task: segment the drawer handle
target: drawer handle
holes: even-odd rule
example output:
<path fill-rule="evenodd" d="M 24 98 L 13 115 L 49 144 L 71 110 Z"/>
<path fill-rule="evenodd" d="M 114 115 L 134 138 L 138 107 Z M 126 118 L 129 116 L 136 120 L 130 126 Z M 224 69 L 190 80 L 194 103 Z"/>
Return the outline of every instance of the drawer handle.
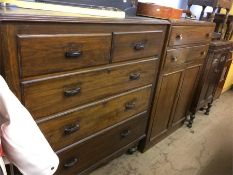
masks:
<path fill-rule="evenodd" d="M 183 35 L 181 34 L 177 34 L 176 39 L 178 40 L 182 40 L 183 39 Z"/>
<path fill-rule="evenodd" d="M 132 73 L 131 75 L 130 73 L 129 79 L 132 80 L 136 80 L 140 79 L 141 74 L 139 73 Z"/>
<path fill-rule="evenodd" d="M 74 89 L 65 90 L 64 95 L 67 97 L 73 96 L 79 94 L 81 92 L 81 88 L 79 87 L 78 87 Z"/>
<path fill-rule="evenodd" d="M 72 125 L 71 125 L 65 128 L 64 130 L 64 134 L 67 135 L 71 134 L 79 130 L 80 129 L 80 125 L 78 124 L 74 124 Z"/>
<path fill-rule="evenodd" d="M 134 102 L 130 102 L 126 104 L 125 107 L 126 110 L 130 110 L 136 107 L 136 103 Z"/>
<path fill-rule="evenodd" d="M 65 53 L 65 56 L 68 58 L 78 58 L 82 55 L 82 51 L 69 51 Z"/>
<path fill-rule="evenodd" d="M 134 49 L 138 51 L 141 50 L 142 50 L 146 47 L 145 46 L 143 43 L 137 43 L 136 45 L 135 43 Z"/>
<path fill-rule="evenodd" d="M 129 135 L 131 131 L 129 130 L 125 130 L 120 134 L 122 138 L 124 138 L 128 136 L 129 136 Z"/>
<path fill-rule="evenodd" d="M 68 162 L 64 164 L 65 169 L 66 168 L 69 168 L 73 166 L 78 162 L 78 158 L 75 158 L 68 161 Z"/>
<path fill-rule="evenodd" d="M 178 61 L 178 57 L 177 56 L 173 56 L 172 59 L 173 62 L 177 62 Z"/>

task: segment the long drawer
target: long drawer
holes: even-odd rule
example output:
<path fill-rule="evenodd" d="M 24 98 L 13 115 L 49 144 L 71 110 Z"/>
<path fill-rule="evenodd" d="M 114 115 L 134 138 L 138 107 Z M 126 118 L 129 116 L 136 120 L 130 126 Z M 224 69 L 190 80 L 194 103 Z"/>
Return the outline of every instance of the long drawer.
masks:
<path fill-rule="evenodd" d="M 73 34 L 41 35 L 18 35 L 19 51 L 21 65 L 22 69 L 21 71 L 22 77 L 26 77 L 45 74 L 71 70 L 99 65 L 108 64 L 110 60 L 111 38 L 111 33 L 107 34 Z"/>
<path fill-rule="evenodd" d="M 123 147 L 136 140 L 145 136 L 145 131 L 147 118 L 144 114 L 139 116 L 135 117 L 122 124 L 120 124 L 112 129 L 106 131 L 88 140 L 58 154 L 60 161 L 59 167 L 56 173 L 58 175 L 75 175 L 79 173 L 110 155 L 119 149 Z"/>
<path fill-rule="evenodd" d="M 112 62 L 116 62 L 135 59 L 147 57 L 158 56 L 159 58 L 163 45 L 163 41 L 165 36 L 165 32 L 162 30 L 156 30 L 154 31 L 150 31 L 130 32 L 114 32 L 113 35 L 113 44 L 112 55 L 113 59 Z"/>
<path fill-rule="evenodd" d="M 212 37 L 212 32 L 213 34 L 214 27 L 210 27 L 186 26 L 173 26 L 172 29 L 169 44 L 169 46 L 175 46 L 192 44 L 207 43 L 209 43 Z"/>
<path fill-rule="evenodd" d="M 139 113 L 146 111 L 148 107 L 149 98 L 151 89 L 151 86 L 147 86 L 142 88 L 125 93 L 121 94 L 116 97 L 109 98 L 98 102 L 86 107 L 82 107 L 73 112 L 45 122 L 39 123 L 40 128 L 46 137 L 53 149 L 56 151 L 67 146 L 76 142 L 101 130 L 113 125 L 130 117 Z"/>
<path fill-rule="evenodd" d="M 37 119 L 73 108 L 83 104 L 103 98 L 135 88 L 150 84 L 153 82 L 157 68 L 158 59 L 153 58 L 149 59 L 140 61 L 121 64 L 117 64 L 112 66 L 107 66 L 82 72 L 77 72 L 69 74 L 64 75 L 45 78 L 43 79 L 28 81 L 22 83 L 23 95 L 23 99 L 24 103 L 27 108 L 31 112 L 35 119 Z"/>
<path fill-rule="evenodd" d="M 165 65 L 165 69 L 168 70 L 168 69 L 176 67 L 185 63 L 191 63 L 199 60 L 205 60 L 203 59 L 207 56 L 209 45 L 202 45 L 200 46 L 188 47 L 175 49 L 171 49 L 167 51 Z"/>

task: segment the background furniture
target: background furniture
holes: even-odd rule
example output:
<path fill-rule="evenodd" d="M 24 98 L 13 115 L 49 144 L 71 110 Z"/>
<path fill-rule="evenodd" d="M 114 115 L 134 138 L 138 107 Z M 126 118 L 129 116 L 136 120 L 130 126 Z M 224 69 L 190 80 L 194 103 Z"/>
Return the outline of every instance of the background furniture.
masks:
<path fill-rule="evenodd" d="M 130 152 L 134 151 L 141 139 L 145 138 L 150 106 L 161 59 L 161 55 L 167 33 L 168 21 L 145 18 L 120 19 L 81 18 L 72 14 L 67 15 L 59 13 L 25 9 L 17 9 L 9 7 L 0 10 L 1 31 L 0 50 L 0 72 L 6 80 L 11 89 L 31 113 L 43 133 L 60 158 L 60 164 L 56 175 L 66 174 L 70 175 L 87 173 L 95 168 L 130 149 Z"/>
<path fill-rule="evenodd" d="M 216 24 L 215 32 L 218 33 L 222 33 L 220 32 L 224 31 L 223 36 L 224 39 L 226 40 L 230 40 L 232 39 L 233 31 L 233 15 L 229 15 L 227 20 L 227 24 L 226 26 L 222 25 L 224 24 L 224 20 L 226 16 L 225 14 L 216 13 L 215 16 L 214 21 Z M 209 18 L 211 14 L 209 13 L 207 13 L 207 18 Z M 218 39 L 220 39 L 219 37 Z"/>
<path fill-rule="evenodd" d="M 165 51 L 165 57 L 161 69 L 154 99 L 153 106 L 147 131 L 147 136 L 144 140 L 141 145 L 143 151 L 146 150 L 181 126 L 182 126 L 188 114 L 194 93 L 202 71 L 202 67 L 207 55 L 209 46 L 214 28 L 214 23 L 202 22 L 203 21 L 181 20 L 171 20 L 171 28 L 168 37 L 167 47 Z"/>
<path fill-rule="evenodd" d="M 228 50 L 229 48 L 228 52 L 228 56 L 226 61 L 222 70 L 222 75 L 221 73 L 220 80 L 218 82 L 216 90 L 214 96 L 214 100 L 219 98 L 222 93 L 225 82 L 229 71 L 232 63 L 232 54 L 233 46 L 233 42 L 232 42 L 228 44 L 232 46 L 231 49 L 229 45 Z M 227 43 L 226 44 L 227 46 Z"/>
<path fill-rule="evenodd" d="M 201 80 L 199 82 L 197 90 L 195 94 L 193 102 L 192 102 L 190 118 L 188 125 L 191 129 L 196 112 L 200 109 L 203 110 L 206 105 L 207 107 L 205 110 L 205 114 L 209 116 L 210 109 L 212 105 L 214 98 L 218 98 L 220 96 L 229 68 L 229 64 L 230 66 L 232 59 L 232 54 L 231 56 L 230 52 L 232 49 L 232 42 L 228 41 L 217 41 L 219 40 L 211 42 L 208 55 L 205 63 L 203 71 L 201 76 Z"/>
<path fill-rule="evenodd" d="M 209 6 L 213 8 L 213 10 L 212 12 L 207 19 L 212 22 L 214 21 L 216 11 L 217 9 L 220 14 L 221 8 L 226 9 L 226 14 L 223 22 L 223 26 L 225 26 L 227 23 L 228 18 L 230 10 L 232 6 L 233 2 L 233 0 L 188 0 L 188 9 L 190 10 L 192 5 L 197 5 L 202 6 L 202 11 L 199 20 L 203 20 L 204 14 L 204 12 L 207 6 Z M 222 34 L 221 38 L 224 38 L 223 29 L 221 32 Z"/>

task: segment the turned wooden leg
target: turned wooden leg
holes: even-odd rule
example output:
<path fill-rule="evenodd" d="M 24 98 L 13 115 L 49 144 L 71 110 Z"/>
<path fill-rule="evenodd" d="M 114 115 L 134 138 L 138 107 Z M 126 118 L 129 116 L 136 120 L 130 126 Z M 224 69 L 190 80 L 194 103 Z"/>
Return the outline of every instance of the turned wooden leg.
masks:
<path fill-rule="evenodd" d="M 212 102 L 210 103 L 208 103 L 208 105 L 205 113 L 203 114 L 208 115 L 209 115 L 210 110 L 212 106 Z"/>
<path fill-rule="evenodd" d="M 202 20 L 203 18 L 206 7 L 207 6 L 202 6 L 202 9 L 199 20 Z"/>
<path fill-rule="evenodd" d="M 226 15 L 223 23 L 223 27 L 221 33 L 221 39 L 224 39 L 225 34 L 224 33 L 224 27 L 227 23 L 228 18 L 230 11 L 230 9 L 226 9 L 227 13 L 226 11 Z"/>
<path fill-rule="evenodd" d="M 213 8 L 213 10 L 210 16 L 209 21 L 212 22 L 214 21 L 215 13 L 215 12 L 217 8 L 215 8 L 217 7 Z"/>
<path fill-rule="evenodd" d="M 137 150 L 137 146 L 136 146 L 129 148 L 127 152 L 127 154 L 131 155 L 135 153 Z"/>
<path fill-rule="evenodd" d="M 191 113 L 190 116 L 190 118 L 187 125 L 188 128 L 192 128 L 192 125 L 195 118 L 195 113 Z"/>

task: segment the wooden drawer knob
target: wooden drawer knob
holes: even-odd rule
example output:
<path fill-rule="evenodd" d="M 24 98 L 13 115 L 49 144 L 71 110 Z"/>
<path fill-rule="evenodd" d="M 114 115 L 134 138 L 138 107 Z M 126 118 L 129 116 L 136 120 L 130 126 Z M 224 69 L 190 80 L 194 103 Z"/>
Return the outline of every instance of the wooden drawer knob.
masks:
<path fill-rule="evenodd" d="M 172 62 L 177 62 L 178 61 L 178 57 L 177 56 L 173 56 L 172 58 Z"/>
<path fill-rule="evenodd" d="M 81 88 L 79 87 L 76 88 L 67 90 L 64 91 L 64 95 L 67 97 L 73 96 L 79 94 L 81 92 Z"/>
<path fill-rule="evenodd" d="M 181 34 L 177 34 L 176 37 L 177 40 L 182 40 L 183 39 L 183 35 Z"/>
<path fill-rule="evenodd" d="M 129 79 L 132 80 L 136 80 L 140 79 L 141 74 L 138 72 L 136 73 L 134 73 L 130 74 Z"/>
<path fill-rule="evenodd" d="M 207 33 L 206 36 L 206 38 L 210 38 L 211 37 L 211 33 Z"/>
<path fill-rule="evenodd" d="M 78 57 L 82 56 L 83 52 L 82 54 L 82 51 L 69 51 L 65 53 L 66 58 L 74 59 L 75 58 L 80 58 Z"/>
<path fill-rule="evenodd" d="M 74 158 L 70 160 L 66 163 L 64 165 L 65 168 L 69 168 L 74 166 L 74 165 L 78 163 L 78 158 Z"/>
<path fill-rule="evenodd" d="M 202 52 L 201 53 L 202 56 L 206 55 L 206 51 L 204 51 Z"/>
<path fill-rule="evenodd" d="M 80 129 L 80 125 L 78 124 L 73 124 L 69 126 L 64 129 L 64 134 L 67 135 L 71 134 L 79 130 Z"/>
<path fill-rule="evenodd" d="M 128 136 L 130 136 L 128 135 L 132 132 L 131 131 L 127 129 L 128 130 L 125 130 L 120 134 L 122 138 L 124 138 Z"/>

